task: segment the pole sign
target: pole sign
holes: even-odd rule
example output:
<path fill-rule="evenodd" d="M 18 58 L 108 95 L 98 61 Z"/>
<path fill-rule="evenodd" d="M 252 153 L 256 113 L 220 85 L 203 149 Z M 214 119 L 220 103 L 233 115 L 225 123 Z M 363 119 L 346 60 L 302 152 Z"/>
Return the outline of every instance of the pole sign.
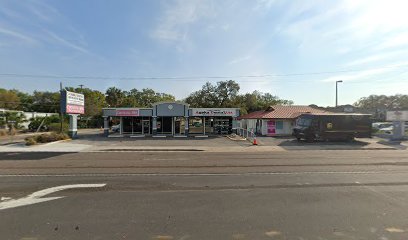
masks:
<path fill-rule="evenodd" d="M 85 102 L 84 95 L 82 94 L 77 93 L 68 91 L 62 91 L 61 94 L 61 111 L 62 113 L 71 114 L 82 114 L 86 113 L 84 108 Z"/>
<path fill-rule="evenodd" d="M 211 108 L 213 109 L 207 108 L 193 108 L 192 111 L 192 116 L 228 116 L 235 117 L 236 115 L 236 109 L 221 108 L 219 109 Z"/>
<path fill-rule="evenodd" d="M 386 120 L 389 121 L 408 121 L 408 111 L 387 111 L 386 114 Z"/>

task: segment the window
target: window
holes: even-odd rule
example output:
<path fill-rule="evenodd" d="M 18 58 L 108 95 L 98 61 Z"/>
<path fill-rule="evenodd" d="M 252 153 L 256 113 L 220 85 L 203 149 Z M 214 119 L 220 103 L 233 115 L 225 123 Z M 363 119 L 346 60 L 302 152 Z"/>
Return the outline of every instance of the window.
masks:
<path fill-rule="evenodd" d="M 283 121 L 276 121 L 276 129 L 279 130 L 283 130 Z"/>

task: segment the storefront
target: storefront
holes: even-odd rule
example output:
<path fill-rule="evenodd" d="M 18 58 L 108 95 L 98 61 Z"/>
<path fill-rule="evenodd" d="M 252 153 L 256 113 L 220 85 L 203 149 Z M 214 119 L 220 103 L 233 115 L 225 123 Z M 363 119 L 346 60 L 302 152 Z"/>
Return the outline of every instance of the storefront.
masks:
<path fill-rule="evenodd" d="M 115 125 L 119 135 L 142 136 L 150 135 L 157 136 L 166 136 L 185 137 L 189 135 L 201 135 L 228 134 L 236 131 L 237 123 L 236 119 L 239 115 L 239 109 L 235 108 L 189 108 L 188 104 L 180 102 L 163 102 L 154 104 L 152 108 L 103 108 L 104 126 L 104 132 L 108 137 L 110 128 Z"/>
<path fill-rule="evenodd" d="M 233 108 L 193 108 L 189 110 L 190 119 L 189 123 L 190 133 L 193 134 L 201 134 L 205 135 L 222 134 L 229 134 L 235 132 L 237 123 L 236 119 L 239 115 L 239 109 Z"/>

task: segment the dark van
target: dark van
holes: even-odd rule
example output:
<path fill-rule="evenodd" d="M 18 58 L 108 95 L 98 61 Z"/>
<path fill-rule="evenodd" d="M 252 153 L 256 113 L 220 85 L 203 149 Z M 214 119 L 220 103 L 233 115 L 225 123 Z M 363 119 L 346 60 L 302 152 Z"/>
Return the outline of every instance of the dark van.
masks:
<path fill-rule="evenodd" d="M 320 113 L 316 114 L 303 114 L 297 119 L 296 124 L 293 130 L 293 135 L 299 140 L 304 139 L 310 142 L 317 140 L 352 140 L 356 137 L 371 137 L 371 115 L 369 114 L 325 113 Z"/>

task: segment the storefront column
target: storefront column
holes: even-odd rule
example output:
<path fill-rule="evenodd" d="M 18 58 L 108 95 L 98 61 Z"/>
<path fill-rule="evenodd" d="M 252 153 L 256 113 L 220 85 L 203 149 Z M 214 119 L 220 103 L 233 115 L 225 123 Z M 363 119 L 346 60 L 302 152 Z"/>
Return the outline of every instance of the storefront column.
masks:
<path fill-rule="evenodd" d="M 104 119 L 104 136 L 106 136 L 106 138 L 109 134 L 109 120 L 108 122 L 109 117 L 103 117 Z"/>
<path fill-rule="evenodd" d="M 205 117 L 203 117 L 203 135 L 206 135 L 206 124 Z"/>
<path fill-rule="evenodd" d="M 152 121 L 152 135 L 157 135 L 157 116 L 153 116 Z"/>
<path fill-rule="evenodd" d="M 189 117 L 185 117 L 185 135 L 188 136 L 189 130 Z"/>
<path fill-rule="evenodd" d="M 121 136 L 123 132 L 123 117 L 120 117 L 120 131 L 119 132 Z"/>
<path fill-rule="evenodd" d="M 234 117 L 232 119 L 232 133 L 238 134 L 237 133 L 237 126 L 238 124 L 237 119 L 238 118 Z"/>

